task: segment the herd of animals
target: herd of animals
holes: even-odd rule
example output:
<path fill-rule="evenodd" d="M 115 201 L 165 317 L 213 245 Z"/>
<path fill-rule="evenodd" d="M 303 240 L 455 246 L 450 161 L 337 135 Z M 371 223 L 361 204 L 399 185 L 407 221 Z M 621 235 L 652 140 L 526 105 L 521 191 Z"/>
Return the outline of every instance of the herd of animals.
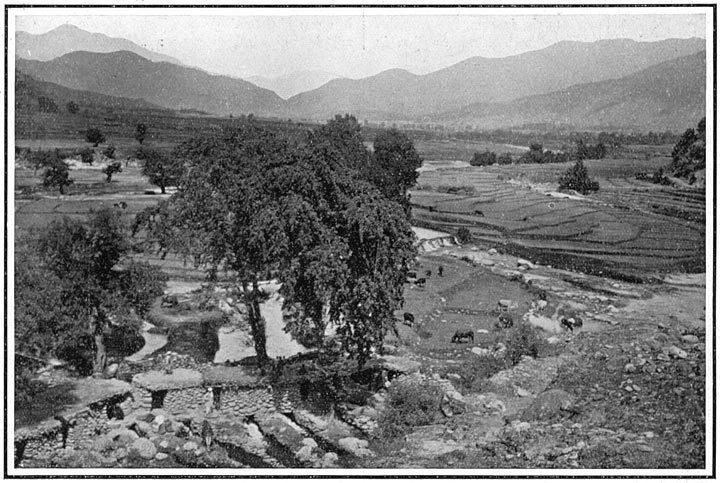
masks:
<path fill-rule="evenodd" d="M 498 319 L 494 325 L 495 329 L 507 329 L 513 327 L 514 321 L 512 314 L 508 312 L 513 308 L 511 301 L 500 301 Z M 560 317 L 560 323 L 561 327 L 569 332 L 573 332 L 583 326 L 583 319 L 577 315 L 573 317 Z M 457 330 L 451 338 L 451 343 L 474 343 L 475 337 L 473 329 Z M 408 282 L 420 287 L 424 287 L 428 278 L 432 275 L 432 270 L 427 270 L 424 277 L 418 278 L 416 272 L 408 272 Z M 404 312 L 402 321 L 404 325 L 411 327 L 415 326 L 415 315 L 409 312 Z M 546 295 L 544 290 L 537 294 L 539 307 L 544 308 L 547 304 Z M 438 276 L 443 277 L 443 265 L 438 266 Z"/>

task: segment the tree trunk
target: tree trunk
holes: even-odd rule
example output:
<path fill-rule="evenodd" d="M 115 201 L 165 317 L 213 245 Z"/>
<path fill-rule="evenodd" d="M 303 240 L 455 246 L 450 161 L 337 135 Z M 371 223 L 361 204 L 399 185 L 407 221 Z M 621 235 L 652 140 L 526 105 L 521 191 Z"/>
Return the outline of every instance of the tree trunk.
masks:
<path fill-rule="evenodd" d="M 94 336 L 96 349 L 95 359 L 93 365 L 93 374 L 102 374 L 106 366 L 107 360 L 106 350 L 104 342 L 104 336 L 101 332 L 100 334 L 96 333 Z"/>
<path fill-rule="evenodd" d="M 250 292 L 246 283 L 243 283 L 244 300 L 248 311 L 248 318 L 254 343 L 258 364 L 262 368 L 266 367 L 269 360 L 266 347 L 266 330 L 265 321 L 261 314 L 260 307 L 260 296 L 257 281 L 253 281 Z"/>
<path fill-rule="evenodd" d="M 106 366 L 107 360 L 106 348 L 104 342 L 105 320 L 104 314 L 96 308 L 94 316 L 94 321 L 92 333 L 95 344 L 95 357 L 93 363 L 93 374 L 96 375 L 102 374 Z"/>
<path fill-rule="evenodd" d="M 161 190 L 161 194 L 165 194 L 165 185 L 160 185 Z"/>

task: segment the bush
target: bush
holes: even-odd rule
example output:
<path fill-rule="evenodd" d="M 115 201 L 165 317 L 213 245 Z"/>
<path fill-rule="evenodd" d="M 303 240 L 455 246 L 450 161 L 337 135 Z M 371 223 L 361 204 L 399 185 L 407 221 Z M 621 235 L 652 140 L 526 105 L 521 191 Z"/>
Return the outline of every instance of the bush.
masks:
<path fill-rule="evenodd" d="M 472 237 L 471 233 L 468 228 L 465 227 L 461 227 L 457 230 L 456 237 L 461 244 L 464 244 L 469 242 L 472 241 Z"/>
<path fill-rule="evenodd" d="M 542 336 L 538 329 L 526 323 L 519 323 L 507 331 L 505 342 L 507 348 L 506 357 L 512 365 L 518 364 L 521 360 L 523 356 L 530 356 L 536 359 L 544 348 L 547 342 Z"/>
<path fill-rule="evenodd" d="M 591 179 L 588 174 L 587 169 L 582 161 L 579 160 L 559 178 L 559 190 L 573 190 L 585 195 L 592 191 L 599 191 L 599 183 Z"/>
<path fill-rule="evenodd" d="M 86 132 L 86 141 L 93 144 L 95 148 L 101 143 L 105 142 L 106 138 L 104 134 L 100 130 L 96 128 L 89 128 Z"/>
<path fill-rule="evenodd" d="M 439 385 L 422 380 L 417 381 L 395 381 L 389 388 L 387 401 L 388 405 L 381 419 L 379 427 L 382 436 L 393 438 L 403 435 L 411 428 L 435 423 L 439 416 L 439 412 L 443 394 Z"/>
<path fill-rule="evenodd" d="M 112 180 L 112 176 L 116 173 L 122 172 L 122 167 L 120 161 L 114 161 L 106 166 L 102 171 L 106 176 L 106 182 L 110 183 Z"/>
<path fill-rule="evenodd" d="M 79 153 L 82 163 L 90 165 L 92 165 L 92 164 L 94 160 L 94 150 L 93 150 L 89 148 L 83 148 Z"/>

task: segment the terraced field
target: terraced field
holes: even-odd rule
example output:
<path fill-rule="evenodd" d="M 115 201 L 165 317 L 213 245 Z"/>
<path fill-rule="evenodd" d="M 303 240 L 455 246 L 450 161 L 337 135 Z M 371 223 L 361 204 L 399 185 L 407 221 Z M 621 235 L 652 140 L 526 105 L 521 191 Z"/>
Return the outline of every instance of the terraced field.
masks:
<path fill-rule="evenodd" d="M 664 273 L 679 271 L 703 271 L 705 262 L 705 194 L 703 190 L 671 188 L 635 180 L 633 172 L 655 169 L 668 161 L 664 157 L 625 165 L 615 160 L 607 160 L 610 165 L 601 165 L 605 160 L 588 163 L 590 174 L 600 181 L 601 191 L 588 197 L 558 197 L 558 193 L 548 193 L 556 187 L 556 178 L 570 164 L 530 165 L 477 168 L 473 167 L 450 167 L 421 172 L 417 186 L 422 188 L 411 192 L 414 218 L 417 224 L 454 233 L 461 227 L 468 228 L 476 240 L 521 256 L 525 256 L 544 264 L 636 280 L 645 280 Z M 467 187 L 475 193 L 462 195 L 440 192 L 450 185 Z M 603 178 L 592 171 L 607 175 L 617 172 L 618 176 Z"/>

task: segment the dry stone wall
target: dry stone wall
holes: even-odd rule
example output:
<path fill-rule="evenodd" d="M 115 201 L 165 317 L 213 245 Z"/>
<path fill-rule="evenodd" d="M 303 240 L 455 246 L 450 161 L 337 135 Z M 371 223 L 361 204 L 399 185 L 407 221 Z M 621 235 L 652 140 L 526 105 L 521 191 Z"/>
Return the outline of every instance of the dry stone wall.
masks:
<path fill-rule="evenodd" d="M 64 429 L 62 423 L 57 420 L 48 420 L 37 426 L 32 428 L 22 428 L 15 431 L 14 445 L 15 447 L 15 463 L 17 467 L 23 459 L 49 459 L 59 454 L 64 448 Z"/>
<path fill-rule="evenodd" d="M 225 387 L 220 389 L 219 404 L 217 408 L 220 412 L 227 416 L 244 417 L 276 409 L 272 391 L 267 388 L 237 388 Z"/>

